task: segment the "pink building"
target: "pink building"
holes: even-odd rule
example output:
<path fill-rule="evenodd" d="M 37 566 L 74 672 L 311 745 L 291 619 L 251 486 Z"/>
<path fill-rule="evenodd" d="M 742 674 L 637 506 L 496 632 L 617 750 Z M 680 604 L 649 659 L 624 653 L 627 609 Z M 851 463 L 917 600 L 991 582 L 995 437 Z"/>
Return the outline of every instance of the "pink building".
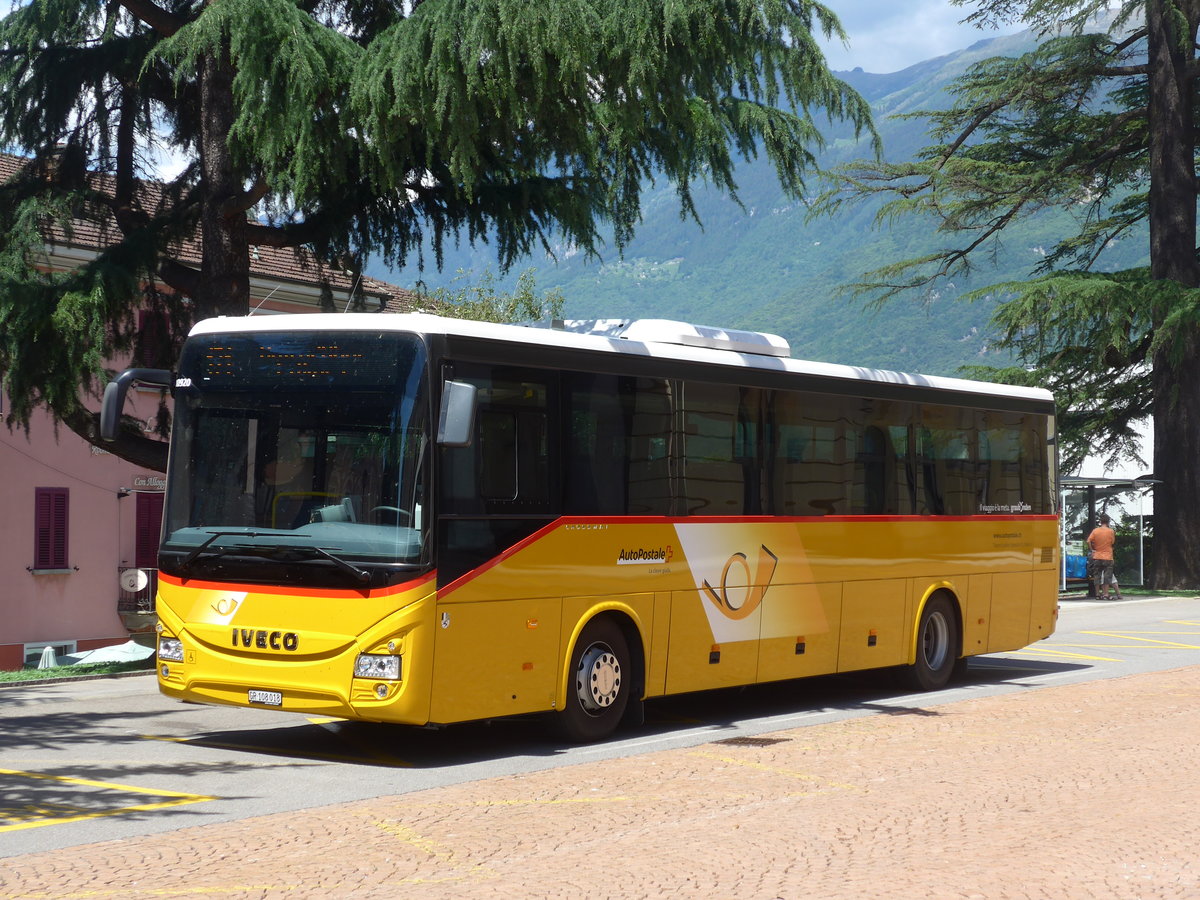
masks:
<path fill-rule="evenodd" d="M 149 632 L 154 626 L 153 601 L 156 578 L 156 558 L 163 505 L 164 475 L 135 466 L 84 441 L 64 426 L 56 428 L 49 413 L 38 412 L 28 430 L 0 428 L 0 495 L 5 513 L 0 517 L 0 670 L 15 669 L 38 658 L 48 645 L 60 655 L 125 642 L 133 634 Z M 252 259 L 251 308 L 260 315 L 319 311 L 323 282 L 338 310 L 348 306 L 354 283 L 341 271 L 324 270 L 294 251 L 257 248 Z M 49 269 L 64 269 L 87 261 L 103 243 L 103 231 L 80 222 L 70 243 L 60 235 L 48 235 L 44 265 Z M 413 296 L 403 289 L 364 277 L 362 287 L 368 308 L 390 313 L 411 308 Z M 131 391 L 128 412 L 151 420 L 160 402 L 157 391 Z M 24 161 L 0 154 L 0 181 L 10 178 Z M 184 253 L 198 263 L 198 246 Z M 9 398 L 0 392 L 0 417 Z"/>

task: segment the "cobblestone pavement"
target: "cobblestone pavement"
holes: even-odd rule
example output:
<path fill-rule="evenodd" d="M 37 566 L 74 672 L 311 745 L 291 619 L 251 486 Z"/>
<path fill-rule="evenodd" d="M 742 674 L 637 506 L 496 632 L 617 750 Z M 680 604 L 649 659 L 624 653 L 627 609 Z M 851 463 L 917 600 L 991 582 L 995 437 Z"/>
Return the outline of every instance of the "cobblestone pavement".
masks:
<path fill-rule="evenodd" d="M 748 738 L 314 809 L 11 858 L 0 869 L 0 898 L 291 897 L 706 897 L 751 898 L 1200 898 L 1200 751 L 1200 666 L 919 708 Z"/>

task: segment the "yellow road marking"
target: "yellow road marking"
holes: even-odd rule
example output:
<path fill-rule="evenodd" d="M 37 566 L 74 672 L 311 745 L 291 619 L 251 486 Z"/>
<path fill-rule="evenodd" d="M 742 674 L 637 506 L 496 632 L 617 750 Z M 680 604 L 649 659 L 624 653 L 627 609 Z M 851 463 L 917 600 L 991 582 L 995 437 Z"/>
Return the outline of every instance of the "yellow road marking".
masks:
<path fill-rule="evenodd" d="M 1086 660 L 1120 662 L 1123 660 L 1055 650 L 1036 648 L 1027 648 L 1023 650 L 1011 651 L 1017 655 L 1042 656 Z"/>
<path fill-rule="evenodd" d="M 1088 649 L 1132 649 L 1130 645 L 1126 643 L 1120 644 L 1098 644 L 1086 643 L 1064 642 L 1055 642 L 1054 647 L 1072 647 Z"/>
<path fill-rule="evenodd" d="M 856 785 L 829 781 L 821 776 L 788 770 L 730 756 L 700 751 L 692 751 L 689 755 L 705 758 L 786 777 L 809 782 L 819 782 L 830 787 L 854 791 L 863 791 L 864 789 Z"/>
<path fill-rule="evenodd" d="M 151 789 L 121 784 L 16 770 L 0 769 L 0 774 L 25 778 L 168 798 L 172 798 L 161 802 L 131 805 L 115 809 L 86 811 L 81 808 L 59 804 L 28 804 L 23 811 L 17 810 L 19 816 L 7 815 L 6 808 L 0 807 L 0 821 L 17 818 L 22 814 L 35 816 L 29 821 L 0 825 L 0 832 L 18 830 L 142 811 L 151 811 L 171 807 L 215 800 L 213 796 L 191 794 L 160 789 Z M 52 811 L 57 807 L 64 815 L 45 815 L 43 809 Z"/>
<path fill-rule="evenodd" d="M 431 857 L 448 867 L 452 871 L 449 875 L 437 880 L 461 880 L 465 878 L 480 877 L 491 878 L 496 876 L 486 863 L 477 863 L 464 866 L 455 864 L 454 860 L 459 852 L 434 840 L 424 837 L 414 829 L 396 822 L 374 820 L 372 824 L 381 830 L 395 837 L 402 842 Z M 412 883 L 414 879 L 404 879 L 402 883 Z M 416 883 L 427 881 L 420 877 Z"/>
<path fill-rule="evenodd" d="M 1190 631 L 1148 631 L 1130 630 L 1132 631 L 1112 632 L 1112 634 L 1118 634 L 1122 636 L 1129 635 L 1140 635 L 1144 634 L 1155 635 L 1178 635 L 1193 636 L 1200 635 L 1200 632 Z"/>
<path fill-rule="evenodd" d="M 1112 632 L 1088 631 L 1080 633 L 1102 637 L 1122 639 L 1185 649 L 1200 649 L 1200 645 L 1171 641 L 1163 641 L 1140 637 L 1133 637 L 1140 632 Z M 1158 632 L 1141 632 L 1147 634 L 1154 634 Z"/>

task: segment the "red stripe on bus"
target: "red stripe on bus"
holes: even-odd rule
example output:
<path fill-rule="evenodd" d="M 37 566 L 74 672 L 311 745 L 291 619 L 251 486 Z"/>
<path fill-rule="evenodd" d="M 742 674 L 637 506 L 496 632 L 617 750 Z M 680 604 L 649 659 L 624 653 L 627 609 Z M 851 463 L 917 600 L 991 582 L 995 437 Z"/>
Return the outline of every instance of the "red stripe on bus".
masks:
<path fill-rule="evenodd" d="M 881 523 L 904 522 L 967 522 L 1057 521 L 1057 515 L 970 515 L 964 516 L 900 515 L 834 515 L 793 517 L 771 516 L 707 516 L 667 517 L 661 516 L 561 517 L 544 526 L 478 567 L 462 575 L 439 591 L 439 600 L 461 588 L 519 552 L 561 527 L 575 525 L 641 525 L 712 524 L 777 524 L 827 522 L 845 523 L 852 522 Z"/>
<path fill-rule="evenodd" d="M 674 517 L 652 516 L 570 517 L 561 517 L 540 531 L 549 529 L 559 524 L 680 524 L 697 523 L 720 524 L 755 524 L 809 522 L 902 522 L 954 522 L 977 521 L 1009 522 L 1014 521 L 1056 521 L 1059 516 L 1051 514 L 1018 514 L 926 515 L 893 514 L 883 515 L 857 514 L 798 516 L 694 516 Z"/>
<path fill-rule="evenodd" d="M 352 597 L 367 598 L 380 598 L 412 590 L 436 578 L 436 571 L 427 573 L 409 581 L 382 589 L 364 591 L 352 589 L 325 589 L 278 586 L 268 586 L 220 582 L 201 581 L 194 579 L 186 579 L 160 572 L 160 581 L 178 587 L 185 587 L 206 590 L 232 591 L 272 595 L 314 597 L 335 599 Z"/>
<path fill-rule="evenodd" d="M 585 523 L 601 523 L 600 520 L 588 519 L 569 520 L 564 518 L 560 518 L 544 526 L 477 568 L 473 569 L 456 579 L 438 592 L 439 600 L 483 574 L 526 547 L 539 540 L 546 535 L 558 529 L 562 524 Z M 666 522 L 661 518 L 656 518 L 651 521 Z M 629 521 L 614 518 L 612 521 Z"/>

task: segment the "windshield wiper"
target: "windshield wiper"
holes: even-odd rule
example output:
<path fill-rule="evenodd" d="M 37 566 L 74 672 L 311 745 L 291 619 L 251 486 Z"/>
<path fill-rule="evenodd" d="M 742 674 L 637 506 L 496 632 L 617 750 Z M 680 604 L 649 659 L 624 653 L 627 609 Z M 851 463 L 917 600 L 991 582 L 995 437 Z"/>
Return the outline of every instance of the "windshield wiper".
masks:
<path fill-rule="evenodd" d="M 309 545 L 289 545 L 264 546 L 258 545 L 233 545 L 228 551 L 267 558 L 280 561 L 292 561 L 298 559 L 317 557 L 331 562 L 341 571 L 351 576 L 360 584 L 365 584 L 370 581 L 371 573 L 354 565 L 323 548 Z"/>
<path fill-rule="evenodd" d="M 308 548 L 321 558 L 328 560 L 333 563 L 340 570 L 350 575 L 360 584 L 367 584 L 371 578 L 371 572 L 361 569 L 322 548 L 315 547 Z"/>
<path fill-rule="evenodd" d="M 181 562 L 179 568 L 186 575 L 194 562 L 201 558 L 215 558 L 231 554 L 254 556 L 283 561 L 315 557 L 329 561 L 360 584 L 367 584 L 371 578 L 371 573 L 352 564 L 321 547 L 306 545 L 277 544 L 273 545 L 235 544 L 206 551 L 215 540 L 222 536 L 233 536 L 253 538 L 277 535 L 271 532 L 219 531 L 211 533 L 210 537 L 191 551 Z"/>
<path fill-rule="evenodd" d="M 263 537 L 267 533 L 239 531 L 217 531 L 210 533 L 210 537 L 193 549 L 179 564 L 180 571 L 186 576 L 191 566 L 218 537 L 234 535 L 244 537 Z M 217 548 L 210 552 L 210 558 L 222 556 L 236 548 L 229 548 Z"/>

